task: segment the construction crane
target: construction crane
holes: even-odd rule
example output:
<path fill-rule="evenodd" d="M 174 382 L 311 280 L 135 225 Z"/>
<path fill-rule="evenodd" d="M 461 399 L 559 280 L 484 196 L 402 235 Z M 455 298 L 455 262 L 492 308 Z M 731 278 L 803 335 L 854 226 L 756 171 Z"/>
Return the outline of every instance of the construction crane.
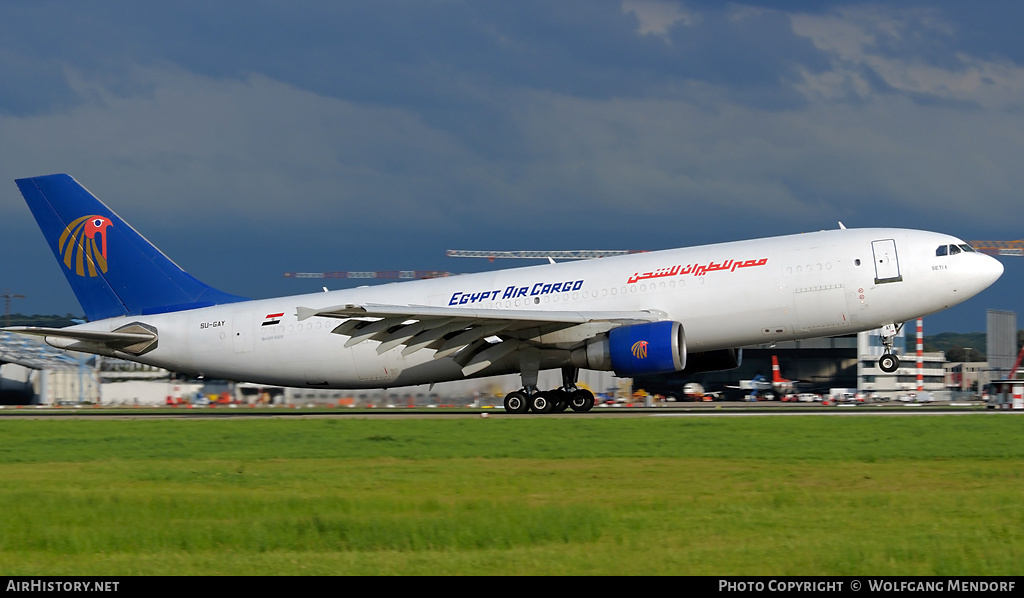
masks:
<path fill-rule="evenodd" d="M 546 259 L 583 260 L 646 252 L 642 250 L 572 250 L 538 251 L 487 251 L 465 250 L 446 250 L 446 256 L 453 257 L 487 258 L 491 261 L 498 259 Z"/>
<path fill-rule="evenodd" d="M 486 251 L 464 250 L 447 250 L 445 254 L 449 257 L 465 257 L 488 258 L 491 262 L 498 258 L 507 259 L 543 259 L 582 260 L 645 252 L 642 250 L 575 250 L 553 251 Z M 455 273 L 444 271 L 411 271 L 398 270 L 394 271 L 380 271 L 358 272 L 343 271 L 333 272 L 284 272 L 285 278 L 306 279 L 395 279 L 404 280 L 437 278 L 451 276 Z"/>
<path fill-rule="evenodd" d="M 969 244 L 977 251 L 991 255 L 1024 257 L 1024 239 L 1012 241 L 995 241 L 985 240 L 969 241 Z"/>
<path fill-rule="evenodd" d="M 284 272 L 284 278 L 307 279 L 397 279 L 401 280 L 424 279 L 445 277 L 455 275 L 450 272 L 429 270 L 425 271 L 417 270 L 410 271 L 404 270 L 393 270 L 391 271 L 370 271 L 362 272 L 346 271 L 324 272 Z"/>
<path fill-rule="evenodd" d="M 1024 360 L 1024 347 L 1021 347 L 1014 364 L 1011 369 L 1007 378 L 1011 380 L 1015 379 L 1018 371 L 1021 365 Z"/>

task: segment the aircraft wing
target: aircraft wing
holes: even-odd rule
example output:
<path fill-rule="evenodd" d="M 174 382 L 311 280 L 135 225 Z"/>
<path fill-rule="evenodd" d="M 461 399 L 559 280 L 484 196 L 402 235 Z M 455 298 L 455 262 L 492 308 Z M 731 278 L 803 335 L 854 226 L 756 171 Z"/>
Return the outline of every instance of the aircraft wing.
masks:
<path fill-rule="evenodd" d="M 549 311 L 482 309 L 407 305 L 366 304 L 362 305 L 347 304 L 324 308 L 298 307 L 296 314 L 299 321 L 314 317 L 345 319 L 331 332 L 350 337 L 344 346 L 349 347 L 370 340 L 379 341 L 378 355 L 402 345 L 403 356 L 424 349 L 434 349 L 434 359 L 453 356 L 468 377 L 520 348 L 525 346 L 571 349 L 584 343 L 589 339 L 619 326 L 663 320 L 667 314 L 656 310 L 644 311 Z"/>
<path fill-rule="evenodd" d="M 382 318 L 400 316 L 419 319 L 446 318 L 454 318 L 467 321 L 486 320 L 492 321 L 543 322 L 557 322 L 575 324 L 597 321 L 613 321 L 621 323 L 637 323 L 655 321 L 665 318 L 666 314 L 657 310 L 629 311 L 538 311 L 487 309 L 479 310 L 463 308 L 409 305 L 365 304 L 359 305 L 348 304 L 324 308 L 313 308 L 297 307 L 297 316 L 300 321 L 315 316 L 341 318 L 374 317 Z"/>

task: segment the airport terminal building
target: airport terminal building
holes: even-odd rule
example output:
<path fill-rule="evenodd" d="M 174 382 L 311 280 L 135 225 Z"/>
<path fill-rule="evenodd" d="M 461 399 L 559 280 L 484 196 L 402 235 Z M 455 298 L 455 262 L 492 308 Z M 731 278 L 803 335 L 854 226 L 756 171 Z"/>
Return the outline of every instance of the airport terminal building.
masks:
<path fill-rule="evenodd" d="M 101 386 L 94 356 L 64 351 L 50 347 L 38 338 L 0 332 L 0 405 L 20 405 L 41 404 L 45 405 L 78 404 L 98 403 Z"/>
<path fill-rule="evenodd" d="M 877 361 L 884 351 L 879 330 L 850 335 L 755 346 L 744 348 L 742 365 L 734 370 L 697 374 L 684 380 L 672 375 L 639 377 L 633 385 L 652 393 L 675 397 L 684 397 L 683 387 L 689 382 L 699 383 L 708 392 L 721 392 L 727 399 L 744 400 L 750 398 L 749 381 L 757 379 L 772 380 L 772 356 L 778 359 L 782 377 L 795 382 L 794 391 L 826 395 L 835 389 L 854 389 L 869 399 L 914 401 L 923 393 L 932 400 L 947 400 L 967 396 L 980 396 L 986 384 L 1007 374 L 1016 356 L 1016 316 L 1011 312 L 989 311 L 987 334 L 989 340 L 988 353 L 998 361 L 947 363 L 944 352 L 924 352 L 916 332 L 917 322 L 909 322 L 899 330 L 892 349 L 900 359 L 900 367 L 893 373 L 882 372 Z"/>

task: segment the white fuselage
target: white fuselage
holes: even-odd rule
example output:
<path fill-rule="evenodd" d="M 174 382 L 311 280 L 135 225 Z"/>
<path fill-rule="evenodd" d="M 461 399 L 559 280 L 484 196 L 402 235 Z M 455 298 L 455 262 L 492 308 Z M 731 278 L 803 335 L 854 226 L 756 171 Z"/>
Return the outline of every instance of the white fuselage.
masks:
<path fill-rule="evenodd" d="M 936 247 L 964 243 L 949 235 L 902 229 L 845 229 L 505 270 L 231 304 L 171 313 L 114 318 L 82 325 L 79 329 L 109 331 L 137 321 L 158 329 L 158 347 L 141 356 L 120 356 L 187 374 L 296 387 L 368 388 L 430 383 L 464 378 L 462 370 L 449 356 L 436 360 L 432 349 L 403 354 L 401 346 L 378 353 L 379 342 L 362 342 L 346 348 L 347 335 L 331 333 L 343 320 L 323 317 L 297 318 L 296 308 L 378 304 L 534 311 L 654 311 L 683 324 L 688 352 L 695 353 L 778 341 L 852 333 L 923 316 L 965 301 L 991 284 L 1003 271 L 996 259 L 977 253 L 937 256 Z M 484 376 L 517 371 L 515 360 L 502 360 L 475 375 Z M 540 369 L 564 366 L 564 354 L 543 354 Z"/>

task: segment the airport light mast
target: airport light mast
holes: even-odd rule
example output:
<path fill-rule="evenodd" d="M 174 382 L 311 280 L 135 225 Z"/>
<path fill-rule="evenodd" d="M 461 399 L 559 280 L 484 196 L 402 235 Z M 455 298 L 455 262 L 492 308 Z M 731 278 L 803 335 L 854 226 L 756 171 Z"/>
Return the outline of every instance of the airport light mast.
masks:
<path fill-rule="evenodd" d="M 25 298 L 25 296 L 20 294 L 13 294 L 9 291 L 7 291 L 1 295 L 5 300 L 5 326 L 10 326 L 10 307 L 11 299 L 18 298 Z"/>

